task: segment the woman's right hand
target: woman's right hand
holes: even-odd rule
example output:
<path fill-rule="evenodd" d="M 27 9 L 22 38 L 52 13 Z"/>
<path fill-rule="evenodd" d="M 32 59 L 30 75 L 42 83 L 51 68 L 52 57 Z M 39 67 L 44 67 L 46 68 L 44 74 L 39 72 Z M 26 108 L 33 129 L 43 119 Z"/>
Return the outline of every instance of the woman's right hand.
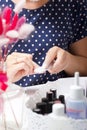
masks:
<path fill-rule="evenodd" d="M 15 82 L 19 80 L 25 76 L 30 75 L 34 73 L 34 69 L 38 67 L 38 66 L 34 61 L 33 63 L 32 56 L 31 54 L 23 53 L 13 52 L 12 54 L 8 55 L 7 59 L 6 60 L 7 74 L 8 78 L 10 82 Z"/>

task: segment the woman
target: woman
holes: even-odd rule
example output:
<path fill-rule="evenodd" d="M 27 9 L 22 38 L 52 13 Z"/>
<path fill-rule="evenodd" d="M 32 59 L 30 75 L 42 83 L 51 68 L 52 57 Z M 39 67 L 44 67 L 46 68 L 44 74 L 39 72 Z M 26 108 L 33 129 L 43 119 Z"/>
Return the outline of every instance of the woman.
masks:
<path fill-rule="evenodd" d="M 58 79 L 59 78 L 69 76 L 73 76 L 73 75 L 75 71 L 79 71 L 81 75 L 86 76 L 87 74 L 87 52 L 86 54 L 87 48 L 87 4 L 86 0 L 26 0 L 26 3 L 23 9 L 20 14 L 21 15 L 25 15 L 27 19 L 27 22 L 33 24 L 35 28 L 35 30 L 28 39 L 19 41 L 13 48 L 7 58 L 7 72 L 9 80 L 21 86 L 28 86 L 46 83 L 48 81 L 53 81 Z M 18 0 L 9 0 L 7 3 L 5 0 L 1 0 L 1 6 L 5 6 L 7 5 L 13 8 L 14 8 L 15 3 L 16 4 L 20 1 Z M 44 73 L 38 74 L 36 74 L 34 70 L 38 67 L 43 65 L 48 70 Z"/>

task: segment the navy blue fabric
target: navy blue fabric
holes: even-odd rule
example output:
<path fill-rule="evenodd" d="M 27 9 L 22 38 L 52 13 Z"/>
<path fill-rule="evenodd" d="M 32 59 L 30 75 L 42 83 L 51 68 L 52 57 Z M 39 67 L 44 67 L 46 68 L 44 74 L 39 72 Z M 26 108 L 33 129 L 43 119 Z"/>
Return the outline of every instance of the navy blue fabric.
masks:
<path fill-rule="evenodd" d="M 22 52 L 33 54 L 33 60 L 40 65 L 43 63 L 46 53 L 49 49 L 50 48 L 54 46 L 58 46 L 68 51 L 69 47 L 69 45 L 87 36 L 87 4 L 86 0 L 49 0 L 49 2 L 40 8 L 34 10 L 24 9 L 20 12 L 20 16 L 24 15 L 27 19 L 27 22 L 34 25 L 35 26 L 35 30 L 26 40 L 22 40 L 18 41 L 11 51 L 10 53 L 12 53 L 14 51 Z M 59 79 L 57 78 L 65 77 L 67 76 L 63 70 L 61 73 L 56 74 L 52 74 L 52 75 L 47 72 L 44 74 L 37 74 L 26 76 L 19 81 L 15 83 L 17 84 L 24 87 L 25 86 L 29 86 L 46 83 L 48 81 L 53 81 Z M 0 4 L 1 8 L 2 8 L 7 5 L 13 8 L 14 8 L 14 3 L 10 0 L 0 0 Z"/>

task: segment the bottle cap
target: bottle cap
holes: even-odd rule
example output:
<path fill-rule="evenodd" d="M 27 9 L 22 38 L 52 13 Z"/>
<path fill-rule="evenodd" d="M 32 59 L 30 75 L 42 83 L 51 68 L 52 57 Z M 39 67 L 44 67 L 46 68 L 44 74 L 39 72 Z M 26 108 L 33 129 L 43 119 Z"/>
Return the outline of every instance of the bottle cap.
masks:
<path fill-rule="evenodd" d="M 79 72 L 75 72 L 74 76 L 75 80 L 74 78 L 75 84 L 70 87 L 70 98 L 76 100 L 82 100 L 84 97 L 84 92 L 83 88 L 79 85 Z"/>
<path fill-rule="evenodd" d="M 48 98 L 48 101 L 53 101 L 53 92 L 50 91 L 46 93 L 46 97 Z"/>
<path fill-rule="evenodd" d="M 53 99 L 55 100 L 57 97 L 57 90 L 53 88 L 49 90 L 52 92 L 53 92 Z"/>
<path fill-rule="evenodd" d="M 64 116 L 64 110 L 65 112 L 64 108 L 65 110 L 64 104 L 59 103 L 57 104 L 53 104 L 52 110 L 53 114 L 57 115 L 58 116 Z"/>
<path fill-rule="evenodd" d="M 48 98 L 44 97 L 42 98 L 42 102 L 48 103 Z"/>
<path fill-rule="evenodd" d="M 65 104 L 65 99 L 64 95 L 59 95 L 59 99 L 61 102 L 61 103 Z"/>

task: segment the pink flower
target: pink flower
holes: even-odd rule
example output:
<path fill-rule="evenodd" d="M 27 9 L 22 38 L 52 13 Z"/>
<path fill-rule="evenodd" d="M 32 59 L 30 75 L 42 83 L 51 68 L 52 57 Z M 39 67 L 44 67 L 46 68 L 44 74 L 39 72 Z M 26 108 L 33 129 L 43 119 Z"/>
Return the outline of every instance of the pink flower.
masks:
<path fill-rule="evenodd" d="M 8 51 L 8 48 L 9 44 L 16 44 L 17 41 L 21 39 L 26 39 L 32 32 L 33 30 L 34 32 L 34 26 L 30 24 L 26 23 L 26 17 L 23 16 L 19 17 L 19 12 L 23 6 L 25 2 L 25 0 L 21 1 L 20 2 L 22 3 L 18 3 L 18 4 L 15 8 L 14 10 L 11 8 L 7 6 L 4 8 L 0 14 L 0 90 L 1 88 L 4 92 L 6 90 L 7 86 L 6 82 L 7 82 L 8 79 L 7 78 L 6 72 L 4 72 L 4 62 L 5 62 Z"/>

